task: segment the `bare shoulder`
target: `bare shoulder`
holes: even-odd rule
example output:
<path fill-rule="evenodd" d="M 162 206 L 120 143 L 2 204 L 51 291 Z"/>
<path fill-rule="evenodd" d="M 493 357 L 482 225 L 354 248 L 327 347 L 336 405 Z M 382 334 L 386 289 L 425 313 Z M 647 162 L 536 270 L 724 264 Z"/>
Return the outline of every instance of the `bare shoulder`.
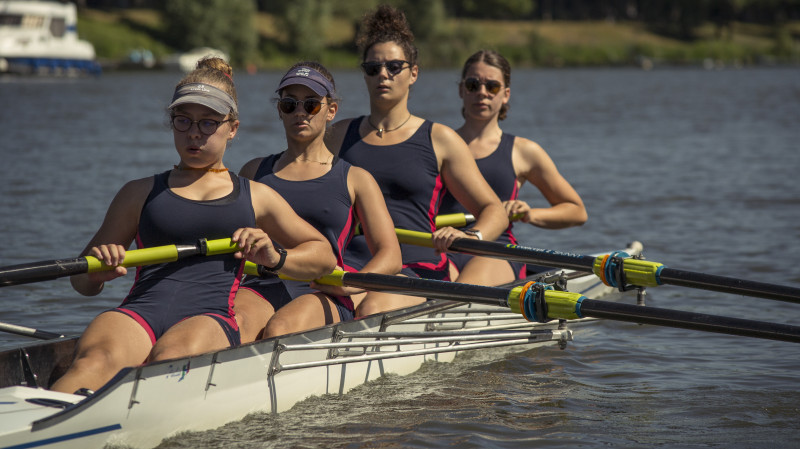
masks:
<path fill-rule="evenodd" d="M 441 157 L 445 159 L 462 155 L 472 158 L 467 145 L 457 132 L 448 126 L 438 123 L 434 123 L 432 127 L 431 134 L 435 152 Z"/>
<path fill-rule="evenodd" d="M 374 185 L 377 186 L 377 183 L 372 175 L 366 170 L 360 167 L 355 166 L 351 166 L 348 173 L 348 184 L 352 185 L 358 189 L 369 188 Z"/>

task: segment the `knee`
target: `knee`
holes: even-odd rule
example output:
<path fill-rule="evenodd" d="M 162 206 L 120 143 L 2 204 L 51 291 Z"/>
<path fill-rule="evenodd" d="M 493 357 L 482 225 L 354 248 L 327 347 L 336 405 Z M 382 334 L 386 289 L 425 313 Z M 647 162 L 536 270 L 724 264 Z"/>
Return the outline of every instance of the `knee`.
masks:
<path fill-rule="evenodd" d="M 276 315 L 271 318 L 267 324 L 263 332 L 263 338 L 269 338 L 287 334 L 294 331 L 294 326 L 287 320 L 282 317 Z"/>

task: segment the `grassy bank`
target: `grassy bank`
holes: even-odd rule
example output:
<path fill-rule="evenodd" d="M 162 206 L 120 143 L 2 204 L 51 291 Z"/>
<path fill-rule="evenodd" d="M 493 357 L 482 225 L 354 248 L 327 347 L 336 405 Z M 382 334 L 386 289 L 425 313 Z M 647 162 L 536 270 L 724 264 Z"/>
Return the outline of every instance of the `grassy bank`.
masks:
<path fill-rule="evenodd" d="M 777 27 L 737 23 L 720 34 L 711 24 L 696 30 L 697 40 L 683 41 L 662 36 L 651 32 L 642 23 L 495 21 L 450 19 L 439 31 L 440 35 L 425 42 L 418 42 L 423 66 L 457 67 L 470 54 L 481 47 L 499 50 L 516 66 L 542 66 L 546 67 L 669 64 L 699 64 L 711 61 L 718 65 L 747 65 L 769 63 L 800 64 L 800 23 L 792 23 Z M 149 49 L 158 60 L 176 51 L 164 43 L 162 22 L 158 11 L 136 9 L 113 11 L 82 9 L 79 13 L 79 35 L 94 44 L 99 59 L 108 62 L 127 60 L 129 53 L 136 49 Z M 255 20 L 259 36 L 259 50 L 257 59 L 251 62 L 258 68 L 282 68 L 302 57 L 285 51 L 286 46 L 277 17 L 260 12 Z M 334 18 L 322 35 L 328 49 L 322 59 L 323 63 L 332 67 L 356 67 L 357 56 L 352 46 L 355 30 L 351 21 Z"/>

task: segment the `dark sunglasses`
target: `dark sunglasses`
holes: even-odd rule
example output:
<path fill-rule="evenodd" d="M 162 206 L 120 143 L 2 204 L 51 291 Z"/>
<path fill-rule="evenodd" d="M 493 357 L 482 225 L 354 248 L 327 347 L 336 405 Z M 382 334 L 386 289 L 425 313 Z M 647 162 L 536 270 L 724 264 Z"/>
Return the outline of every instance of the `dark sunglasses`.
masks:
<path fill-rule="evenodd" d="M 486 87 L 487 92 L 493 95 L 497 94 L 502 87 L 502 83 L 495 80 L 481 81 L 475 78 L 467 78 L 463 80 L 464 87 L 467 91 L 473 93 L 479 91 L 482 84 Z"/>
<path fill-rule="evenodd" d="M 297 100 L 289 97 L 285 97 L 278 100 L 278 107 L 280 111 L 286 114 L 290 114 L 294 112 L 299 104 L 303 105 L 305 112 L 311 115 L 315 115 L 319 113 L 323 104 L 321 100 L 315 98 L 311 98 L 304 100 Z"/>
<path fill-rule="evenodd" d="M 232 121 L 231 119 L 221 121 L 209 119 L 203 119 L 195 121 L 192 120 L 188 117 L 181 115 L 172 116 L 171 122 L 174 129 L 180 132 L 186 132 L 191 128 L 193 124 L 197 124 L 200 132 L 205 135 L 213 135 L 217 130 L 220 124 Z"/>
<path fill-rule="evenodd" d="M 410 68 L 410 62 L 402 60 L 389 60 L 391 61 L 379 62 L 365 62 L 361 64 L 361 66 L 365 74 L 369 76 L 374 76 L 378 75 L 383 67 L 386 67 L 387 72 L 392 76 L 399 74 L 405 68 L 405 64 L 409 64 Z"/>

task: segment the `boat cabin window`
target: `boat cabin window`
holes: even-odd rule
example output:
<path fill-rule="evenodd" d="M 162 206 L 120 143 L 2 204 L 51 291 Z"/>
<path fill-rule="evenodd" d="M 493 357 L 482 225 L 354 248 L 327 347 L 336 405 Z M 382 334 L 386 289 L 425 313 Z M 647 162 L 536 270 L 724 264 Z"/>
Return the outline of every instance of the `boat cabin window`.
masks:
<path fill-rule="evenodd" d="M 44 16 L 30 15 L 25 15 L 22 19 L 22 24 L 21 24 L 23 28 L 40 28 L 43 26 L 45 17 Z"/>
<path fill-rule="evenodd" d="M 55 37 L 63 37 L 65 33 L 66 29 L 65 19 L 61 18 L 52 18 L 50 24 L 50 28 L 51 34 Z"/>
<path fill-rule="evenodd" d="M 20 26 L 22 22 L 22 15 L 14 14 L 0 14 L 0 26 Z"/>

